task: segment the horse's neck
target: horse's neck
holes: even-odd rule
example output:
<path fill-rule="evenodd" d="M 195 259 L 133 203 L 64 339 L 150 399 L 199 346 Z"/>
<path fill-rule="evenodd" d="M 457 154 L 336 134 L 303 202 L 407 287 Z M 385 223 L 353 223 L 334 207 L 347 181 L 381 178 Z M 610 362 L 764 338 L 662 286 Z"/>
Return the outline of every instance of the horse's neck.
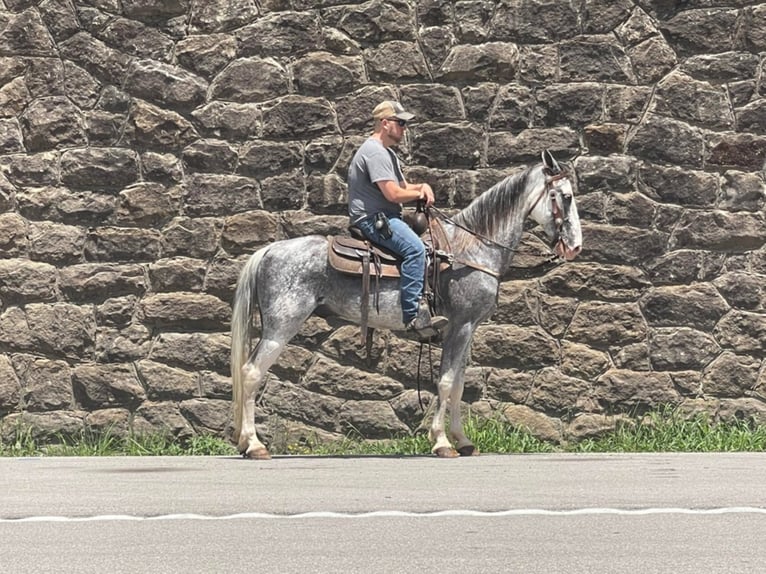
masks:
<path fill-rule="evenodd" d="M 498 220 L 502 222 L 491 230 L 472 229 L 483 237 L 469 237 L 470 233 L 456 226 L 451 226 L 447 233 L 452 245 L 456 246 L 455 256 L 470 257 L 481 262 L 500 274 L 504 273 L 511 264 L 514 253 L 522 238 L 525 219 L 534 206 L 534 198 L 529 194 L 533 187 L 534 175 L 527 174 L 526 178 L 520 181 L 516 178 L 511 182 L 514 186 L 527 183 L 524 189 L 516 189 L 513 193 L 520 193 L 516 201 L 504 204 L 493 198 L 491 194 L 509 193 L 509 190 L 496 187 L 485 193 L 490 194 L 484 206 L 485 210 L 489 206 L 503 205 L 508 208 L 507 212 L 499 214 Z M 461 216 L 464 211 L 455 218 L 459 221 L 466 223 Z M 473 209 L 470 205 L 466 210 Z M 482 238 L 491 240 L 485 242 Z"/>
<path fill-rule="evenodd" d="M 491 270 L 500 276 L 508 269 L 512 261 L 514 253 L 523 236 L 524 218 L 524 213 L 513 213 L 508 216 L 508 225 L 494 233 L 480 236 L 473 236 L 467 231 L 456 226 L 450 225 L 445 226 L 445 233 L 455 256 L 462 259 L 467 259 Z"/>

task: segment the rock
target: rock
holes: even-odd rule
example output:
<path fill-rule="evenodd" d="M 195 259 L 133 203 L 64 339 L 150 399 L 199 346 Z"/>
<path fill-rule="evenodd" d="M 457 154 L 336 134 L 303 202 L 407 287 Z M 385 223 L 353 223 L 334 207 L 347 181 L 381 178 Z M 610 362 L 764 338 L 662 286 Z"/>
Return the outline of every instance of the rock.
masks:
<path fill-rule="evenodd" d="M 85 247 L 85 255 L 88 260 L 96 262 L 102 261 L 131 262 L 147 261 L 156 259 L 160 252 L 160 241 L 159 234 L 156 230 L 112 227 L 99 227 L 89 233 L 87 239 Z"/>
<path fill-rule="evenodd" d="M 560 44 L 560 80 L 566 82 L 592 82 L 633 83 L 634 79 L 631 68 L 631 63 L 624 50 L 612 34 L 602 35 L 586 36 L 565 41 Z"/>
<path fill-rule="evenodd" d="M 215 297 L 207 294 L 179 293 L 161 293 L 148 295 L 142 299 L 138 310 L 141 320 L 146 323 L 160 327 L 194 326 L 201 330 L 221 328 L 229 323 L 231 319 L 230 307 Z"/>
<path fill-rule="evenodd" d="M 239 59 L 233 62 L 228 66 L 216 77 L 211 86 L 213 99 L 226 100 L 243 103 L 262 102 L 287 94 L 289 90 L 288 72 L 276 60 L 253 57 Z"/>
<path fill-rule="evenodd" d="M 762 314 L 733 310 L 721 319 L 713 332 L 723 347 L 741 354 L 758 353 L 766 347 L 766 318 Z"/>
<path fill-rule="evenodd" d="M 686 327 L 655 328 L 651 334 L 649 341 L 650 361 L 653 369 L 659 371 L 670 371 L 701 370 L 714 359 L 721 350 L 719 345 L 713 337 L 700 331 Z"/>
<path fill-rule="evenodd" d="M 574 296 L 582 298 L 620 301 L 628 301 L 633 300 L 652 284 L 647 279 L 638 269 L 621 266 L 614 266 L 572 263 L 566 266 L 557 268 L 550 272 L 542 279 L 541 284 L 547 292 L 563 296 Z"/>
<path fill-rule="evenodd" d="M 648 323 L 653 326 L 689 326 L 708 332 L 728 310 L 728 305 L 713 286 L 708 284 L 697 284 L 689 286 L 677 286 L 659 287 L 651 289 L 644 295 L 640 301 L 641 308 Z"/>
<path fill-rule="evenodd" d="M 663 202 L 677 204 L 691 207 L 710 208 L 714 206 L 718 196 L 717 191 L 719 184 L 719 179 L 717 175 L 701 171 L 695 171 L 674 167 L 664 167 L 648 163 L 641 163 L 638 172 L 640 189 L 649 196 Z"/>
<path fill-rule="evenodd" d="M 434 76 L 441 81 L 471 83 L 487 81 L 509 82 L 515 80 L 519 65 L 519 50 L 515 44 L 500 42 L 490 42 L 479 46 L 469 45 L 458 45 L 451 48 L 442 65 Z"/>
<path fill-rule="evenodd" d="M 175 402 L 156 402 L 144 401 L 135 413 L 133 423 L 133 433 L 138 436 L 145 435 L 166 435 L 171 438 L 183 440 L 189 438 L 195 434 L 194 430 L 181 413 L 180 409 Z"/>
<path fill-rule="evenodd" d="M 598 349 L 603 349 L 640 341 L 647 335 L 647 326 L 638 306 L 632 303 L 610 303 L 598 301 L 585 301 L 578 306 L 568 330 L 568 338 L 574 341 L 585 344 Z"/>
<path fill-rule="evenodd" d="M 123 18 L 117 18 L 109 23 L 98 35 L 108 44 L 117 48 L 124 53 L 165 63 L 169 63 L 172 59 L 173 41 L 164 33 L 134 20 Z"/>
<path fill-rule="evenodd" d="M 704 52 L 724 52 L 733 48 L 734 32 L 738 15 L 737 10 L 727 9 L 711 9 L 709 10 L 691 10 L 683 11 L 664 22 L 660 23 L 660 28 L 676 52 L 680 55 L 692 55 Z"/>
<path fill-rule="evenodd" d="M 227 428 L 230 422 L 231 414 L 231 408 L 230 401 L 226 400 L 194 399 L 190 399 L 180 403 L 180 410 L 185 419 L 190 422 L 195 431 L 199 434 L 222 434 Z"/>
<path fill-rule="evenodd" d="M 68 266 L 60 271 L 59 286 L 62 292 L 69 300 L 83 302 L 97 300 L 107 297 L 114 297 L 126 295 L 142 295 L 147 289 L 143 268 L 139 265 L 132 264 L 120 265 L 104 263 L 106 264 L 85 264 Z"/>
<path fill-rule="evenodd" d="M 0 33 L 0 52 L 7 54 L 23 54 L 27 56 L 55 56 L 55 47 L 52 42 L 38 11 L 30 8 L 18 14 L 13 15 Z"/>
<path fill-rule="evenodd" d="M 653 405 L 671 405 L 679 402 L 680 398 L 674 386 L 670 375 L 666 373 L 638 372 L 614 369 L 604 374 L 595 381 L 593 398 L 604 404 L 617 405 L 621 408 L 628 410 Z"/>
<path fill-rule="evenodd" d="M 529 433 L 536 438 L 543 441 L 556 443 L 560 443 L 562 439 L 563 423 L 558 419 L 547 416 L 526 406 L 510 404 L 503 407 L 501 412 L 506 420 L 515 427 L 523 430 Z"/>
<path fill-rule="evenodd" d="M 231 343 L 229 336 L 222 333 L 178 333 L 166 332 L 158 336 L 154 342 L 149 356 L 151 360 L 193 372 L 207 370 L 222 374 L 229 374 L 230 349 Z M 209 378 L 214 374 L 209 372 L 207 376 Z"/>
<path fill-rule="evenodd" d="M 5 416 L 17 409 L 20 403 L 21 389 L 21 384 L 15 371 L 9 355 L 3 353 L 0 357 L 0 414 Z M 2 429 L 2 425 L 0 420 L 0 429 Z"/>
<path fill-rule="evenodd" d="M 491 25 L 493 39 L 505 39 L 528 44 L 544 44 L 562 39 L 571 38 L 581 33 L 578 15 L 573 5 L 561 5 L 552 0 L 539 0 L 539 1 L 517 4 L 501 4 L 497 5 L 492 18 Z"/>
<path fill-rule="evenodd" d="M 702 392 L 706 395 L 711 396 L 736 398 L 741 397 L 751 389 L 757 386 L 758 375 L 761 365 L 760 361 L 749 357 L 738 356 L 728 351 L 724 351 L 721 355 L 714 360 L 705 370 L 702 380 Z"/>
<path fill-rule="evenodd" d="M 304 95 L 315 96 L 324 96 L 340 94 L 354 90 L 364 79 L 364 64 L 361 58 L 354 56 L 338 56 L 328 53 L 316 52 L 307 55 L 297 60 L 291 67 L 291 75 L 295 78 L 295 82 L 298 92 Z"/>
<path fill-rule="evenodd" d="M 360 436 L 368 439 L 385 438 L 391 438 L 397 435 L 409 434 L 409 427 L 398 419 L 393 409 L 387 402 L 373 401 L 359 401 L 349 400 L 342 405 L 339 412 L 339 426 L 342 431 L 347 433 L 351 432 L 356 433 Z"/>
<path fill-rule="evenodd" d="M 142 360 L 137 363 L 136 367 L 138 376 L 146 390 L 148 399 L 153 401 L 164 400 L 177 400 L 199 396 L 198 376 L 194 373 L 187 372 L 182 370 L 148 360 Z"/>
<path fill-rule="evenodd" d="M 731 112 L 729 100 L 725 89 L 713 86 L 706 82 L 694 80 L 678 71 L 669 75 L 658 84 L 653 103 L 653 113 L 669 116 L 693 124 L 708 126 L 719 130 L 731 129 L 734 124 L 734 118 Z"/>
<path fill-rule="evenodd" d="M 464 167 L 468 168 L 477 166 L 481 158 L 483 146 L 483 139 L 481 131 L 478 127 L 472 124 L 457 124 L 445 125 L 430 123 L 425 123 L 418 126 L 413 143 L 413 157 L 420 163 L 436 167 Z M 445 138 L 447 131 L 451 134 L 449 139 Z"/>
<path fill-rule="evenodd" d="M 261 130 L 262 119 L 259 107 L 253 103 L 241 104 L 215 101 L 194 111 L 192 115 L 201 127 L 208 131 L 212 136 L 238 140 L 243 140 L 259 134 Z"/>
<path fill-rule="evenodd" d="M 509 325 L 507 326 L 481 326 L 477 331 L 474 338 L 472 354 L 473 359 L 481 364 L 507 368 L 529 369 L 540 368 L 556 363 L 559 353 L 555 340 L 538 327 L 524 328 Z"/>
<path fill-rule="evenodd" d="M 183 158 L 184 166 L 188 172 L 231 173 L 237 168 L 238 160 L 237 152 L 225 141 L 209 139 L 211 140 L 198 140 L 186 147 L 183 151 Z"/>
<path fill-rule="evenodd" d="M 651 161 L 672 163 L 692 168 L 702 168 L 704 142 L 702 135 L 696 130 L 685 123 L 668 119 L 660 119 L 657 115 L 650 114 L 645 122 L 643 122 L 628 143 L 628 152 L 641 158 Z"/>
<path fill-rule="evenodd" d="M 232 175 L 192 174 L 187 177 L 187 193 L 184 199 L 187 214 L 191 216 L 218 216 L 261 208 L 261 202 L 257 180 Z"/>
<path fill-rule="evenodd" d="M 241 28 L 234 33 L 238 46 L 239 56 L 263 55 L 284 56 L 292 56 L 323 48 L 316 43 L 321 39 L 320 24 L 317 13 L 310 10 L 292 12 L 288 11 L 269 14 Z M 351 38 L 362 39 L 356 34 L 349 34 Z M 328 24 L 332 25 L 331 19 Z"/>
<path fill-rule="evenodd" d="M 168 259 L 161 259 L 149 266 L 149 279 L 154 292 L 188 291 L 198 292 L 203 290 L 204 280 L 206 269 L 203 261 L 184 257 L 176 257 Z"/>
<path fill-rule="evenodd" d="M 352 368 L 341 367 L 321 358 L 312 365 L 302 382 L 302 386 L 312 391 L 341 398 L 369 401 L 377 401 L 390 399 L 404 391 L 403 385 L 391 379 L 374 374 L 368 374 Z"/>
<path fill-rule="evenodd" d="M 26 148 L 33 152 L 62 147 L 69 147 L 87 144 L 84 127 L 84 120 L 79 110 L 65 97 L 54 96 L 39 99 L 32 102 L 20 116 L 20 123 Z"/>
<path fill-rule="evenodd" d="M 536 376 L 529 396 L 526 402 L 528 406 L 550 413 L 555 413 L 559 415 L 570 415 L 578 412 L 591 411 L 597 407 L 592 398 L 593 390 L 591 382 L 565 375 L 558 368 L 548 367 L 541 370 Z"/>
<path fill-rule="evenodd" d="M 141 100 L 133 100 L 125 133 L 126 143 L 134 143 L 141 147 L 158 148 L 162 150 L 182 148 L 198 138 L 195 129 L 185 118 L 175 112 L 162 109 Z"/>
<path fill-rule="evenodd" d="M 55 361 L 21 355 L 16 355 L 13 360 L 15 373 L 17 373 L 23 389 L 22 401 L 26 410 L 31 411 L 45 411 L 70 409 L 74 407 L 71 376 L 71 369 L 65 361 Z"/>
<path fill-rule="evenodd" d="M 677 232 L 670 238 L 670 243 L 673 248 L 699 249 L 740 252 L 757 249 L 766 243 L 766 221 L 761 213 L 753 214 L 745 212 L 733 213 L 719 211 L 697 212 L 685 212 L 682 217 Z"/>
<path fill-rule="evenodd" d="M 79 32 L 58 45 L 62 56 L 69 59 L 78 64 L 104 83 L 120 86 L 124 81 L 130 58 L 116 50 L 109 47 L 86 32 Z"/>
<path fill-rule="evenodd" d="M 161 248 L 163 255 L 168 257 L 185 256 L 196 258 L 209 258 L 216 252 L 219 234 L 224 225 L 224 221 L 214 218 L 196 217 L 198 218 L 176 217 L 162 229 Z"/>
<path fill-rule="evenodd" d="M 55 267 L 49 264 L 29 261 L 25 259 L 2 259 L 0 263 L 0 298 L 6 305 L 10 304 L 35 301 L 42 302 L 51 302 L 56 300 L 56 285 L 57 275 Z"/>
<path fill-rule="evenodd" d="M 237 57 L 237 44 L 235 38 L 227 34 L 211 34 L 209 35 L 194 35 L 179 41 L 176 45 L 176 57 L 181 65 L 204 78 L 212 78 Z"/>
<path fill-rule="evenodd" d="M 248 0 L 211 0 L 201 4 L 193 4 L 184 11 L 179 12 L 187 15 L 189 19 L 189 29 L 192 34 L 221 32 L 237 28 L 246 24 L 258 14 L 255 4 Z"/>
<path fill-rule="evenodd" d="M 321 135 L 328 135 L 337 132 L 335 116 L 331 104 L 324 98 L 308 98 L 301 96 L 291 95 L 264 106 L 263 111 L 263 124 L 264 136 L 272 139 L 291 138 L 309 139 Z"/>
<path fill-rule="evenodd" d="M 131 150 L 127 150 L 123 148 L 88 148 L 84 149 L 64 151 L 61 156 L 61 179 L 66 186 L 78 189 L 96 190 L 115 193 L 124 187 L 137 181 L 139 177 L 139 166 L 137 154 Z"/>
<path fill-rule="evenodd" d="M 143 99 L 179 110 L 192 110 L 206 100 L 207 82 L 181 68 L 152 60 L 137 60 L 130 66 L 126 80 L 127 91 Z"/>
<path fill-rule="evenodd" d="M 76 366 L 72 372 L 72 382 L 76 398 L 85 406 L 104 408 L 118 406 L 134 408 L 146 399 L 146 395 L 136 376 L 135 370 L 129 365 L 94 365 Z"/>
<path fill-rule="evenodd" d="M 262 211 L 250 211 L 227 218 L 224 227 L 221 237 L 222 243 L 229 252 L 236 254 L 253 251 L 275 240 L 277 236 L 278 227 L 276 219 L 270 213 Z"/>

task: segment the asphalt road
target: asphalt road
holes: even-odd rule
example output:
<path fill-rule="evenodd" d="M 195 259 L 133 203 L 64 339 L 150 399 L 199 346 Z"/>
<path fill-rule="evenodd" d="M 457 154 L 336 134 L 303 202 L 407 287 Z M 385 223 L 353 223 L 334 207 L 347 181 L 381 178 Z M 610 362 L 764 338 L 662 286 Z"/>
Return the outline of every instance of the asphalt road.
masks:
<path fill-rule="evenodd" d="M 561 572 L 594 573 L 744 573 L 766 571 L 766 453 L 735 454 L 549 455 L 483 456 L 452 461 L 426 457 L 284 457 L 265 462 L 223 457 L 155 458 L 74 458 L 0 459 L 0 573 L 256 573 L 269 572 L 416 573 Z"/>

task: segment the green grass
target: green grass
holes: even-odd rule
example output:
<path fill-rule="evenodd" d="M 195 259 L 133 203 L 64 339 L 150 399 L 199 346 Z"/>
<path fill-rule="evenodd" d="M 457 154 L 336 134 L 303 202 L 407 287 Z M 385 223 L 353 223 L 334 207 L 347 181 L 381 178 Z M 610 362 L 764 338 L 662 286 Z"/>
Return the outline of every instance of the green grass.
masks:
<path fill-rule="evenodd" d="M 0 439 L 0 457 L 76 456 L 178 456 L 201 455 L 237 455 L 236 448 L 222 439 L 208 435 L 197 435 L 185 440 L 179 440 L 167 435 L 159 434 L 136 436 L 119 437 L 107 432 L 101 433 L 85 432 L 73 437 L 65 437 L 60 435 L 48 440 L 39 440 L 34 438 L 30 430 L 18 428 L 9 439 Z"/>
<path fill-rule="evenodd" d="M 714 423 L 702 414 L 686 419 L 670 409 L 649 414 L 638 421 L 621 424 L 613 431 L 598 438 L 560 444 L 543 441 L 504 421 L 468 417 L 465 431 L 482 453 L 541 453 L 564 452 L 589 453 L 620 452 L 687 452 L 766 451 L 766 427 L 745 421 Z M 19 428 L 8 438 L 0 439 L 0 457 L 56 456 L 132 456 L 237 455 L 235 448 L 223 439 L 207 435 L 199 435 L 180 441 L 164 434 L 118 437 L 107 432 L 98 434 L 85 432 L 75 437 L 57 437 L 43 442 L 34 438 L 30 429 Z M 330 443 L 308 440 L 293 443 L 280 441 L 281 445 L 271 445 L 272 454 L 341 456 L 346 455 L 425 455 L 430 453 L 431 444 L 423 433 L 384 440 L 364 440 L 358 436 L 351 435 L 339 441 Z"/>
<path fill-rule="evenodd" d="M 573 445 L 570 450 L 577 452 L 725 452 L 729 451 L 748 452 L 766 451 L 766 427 L 747 420 L 737 420 L 729 422 L 713 423 L 705 415 L 698 415 L 687 420 L 669 411 L 649 414 L 641 423 L 620 426 L 615 431 L 597 439 L 585 440 Z"/>
<path fill-rule="evenodd" d="M 663 410 L 646 416 L 640 421 L 618 426 L 615 430 L 595 439 L 586 439 L 576 442 L 557 444 L 540 440 L 524 430 L 515 427 L 507 422 L 495 419 L 488 420 L 469 417 L 464 429 L 481 453 L 542 453 L 565 452 L 583 453 L 628 452 L 689 452 L 766 451 L 766 427 L 745 421 L 713 423 L 702 414 L 690 419 L 683 418 L 672 410 Z M 347 438 L 340 442 L 327 444 L 306 442 L 290 445 L 280 452 L 273 450 L 275 454 L 354 455 L 428 454 L 431 446 L 425 434 L 377 441 L 363 441 L 359 439 Z"/>

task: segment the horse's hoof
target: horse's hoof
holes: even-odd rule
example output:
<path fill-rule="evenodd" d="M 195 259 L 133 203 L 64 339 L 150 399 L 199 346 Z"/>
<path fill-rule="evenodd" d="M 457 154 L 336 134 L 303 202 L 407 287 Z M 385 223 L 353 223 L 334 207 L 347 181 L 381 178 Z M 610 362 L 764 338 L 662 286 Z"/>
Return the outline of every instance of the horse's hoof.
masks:
<path fill-rule="evenodd" d="M 458 452 L 454 449 L 450 447 L 438 447 L 434 452 L 438 458 L 455 458 L 459 456 Z"/>
<path fill-rule="evenodd" d="M 465 446 L 458 448 L 457 451 L 461 457 L 464 456 L 478 456 L 480 453 L 478 449 L 473 445 L 465 445 Z"/>
<path fill-rule="evenodd" d="M 269 452 L 266 448 L 262 447 L 250 451 L 246 451 L 242 453 L 243 458 L 254 460 L 270 460 L 271 456 Z"/>

